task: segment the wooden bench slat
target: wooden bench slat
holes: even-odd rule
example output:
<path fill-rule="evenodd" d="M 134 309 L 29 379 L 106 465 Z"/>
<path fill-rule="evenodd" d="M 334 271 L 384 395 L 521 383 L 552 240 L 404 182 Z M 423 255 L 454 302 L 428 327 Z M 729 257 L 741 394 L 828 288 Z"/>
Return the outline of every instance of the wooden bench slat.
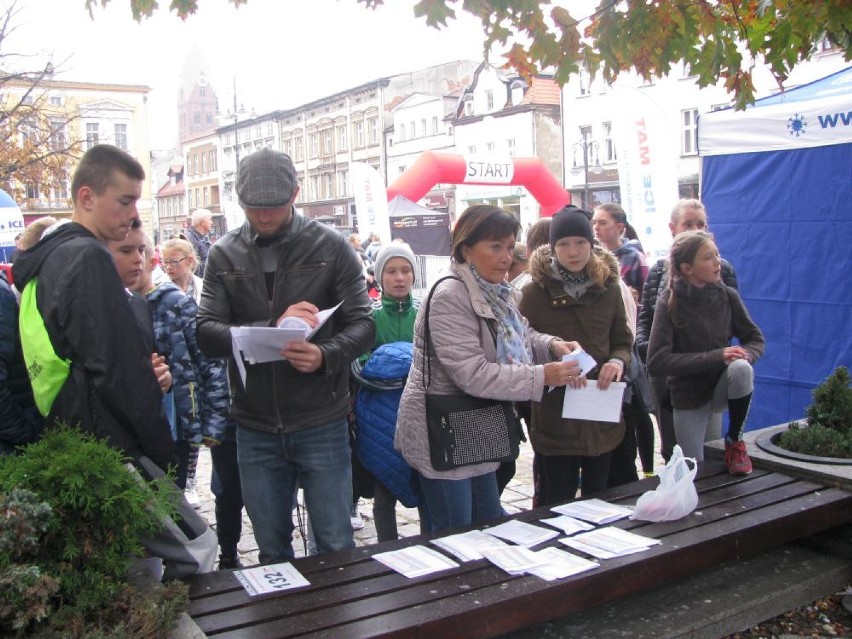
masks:
<path fill-rule="evenodd" d="M 291 633 L 323 628 L 330 623 L 329 636 L 371 636 L 355 629 L 366 625 L 373 628 L 372 619 L 396 618 L 400 613 L 390 612 L 404 608 L 403 616 L 408 619 L 411 600 L 420 603 L 416 610 L 428 609 L 436 613 L 456 604 L 441 601 L 441 597 L 447 597 L 447 589 L 460 578 L 468 582 L 468 595 L 453 595 L 450 599 L 463 601 L 473 596 L 480 598 L 496 586 L 501 597 L 506 595 L 505 587 L 518 588 L 514 582 L 525 581 L 524 590 L 537 583 L 546 589 L 554 586 L 530 577 L 511 577 L 484 562 L 464 565 L 464 571 L 422 582 L 406 579 L 393 573 L 372 578 L 363 583 L 363 593 L 359 591 L 357 581 L 341 587 L 334 611 L 318 610 L 316 606 L 328 606 L 335 593 L 312 588 L 302 592 L 302 598 L 309 604 L 312 597 L 321 599 L 313 602 L 311 610 L 300 610 L 296 592 L 263 602 L 273 610 L 279 609 L 280 619 L 259 624 L 257 637 L 296 636 Z M 653 564 L 655 553 L 668 554 L 681 548 L 667 548 L 670 543 L 678 543 L 690 548 L 700 543 L 713 524 L 722 526 L 723 532 L 713 531 L 714 535 L 738 536 L 736 520 L 751 513 L 769 509 L 782 514 L 786 513 L 784 499 L 805 499 L 807 504 L 794 512 L 800 513 L 802 508 L 822 508 L 827 495 L 826 490 L 814 501 L 813 497 L 818 485 L 795 481 L 783 476 L 768 478 L 763 474 L 753 479 L 732 484 L 726 481 L 720 484 L 719 496 L 712 501 L 719 505 L 705 507 L 701 522 L 681 522 L 680 529 L 671 526 L 679 522 L 651 525 L 660 527 L 653 536 L 666 536 L 666 544 L 646 553 L 604 562 L 594 573 L 620 571 L 633 564 Z M 255 630 L 247 628 L 236 629 L 234 624 L 249 623 L 253 613 L 239 614 L 239 619 L 220 613 L 198 621 L 209 635 L 221 630 L 225 633 L 218 636 L 253 636 Z M 736 486 L 742 498 L 750 500 L 742 512 L 728 513 L 723 505 L 731 499 Z M 527 606 L 520 611 L 526 614 L 524 625 L 533 624 L 528 615 L 540 615 L 537 609 Z M 582 576 L 556 583 L 561 585 L 591 579 L 592 573 L 585 573 L 591 577 Z M 687 538 L 696 523 L 701 523 L 701 532 Z M 251 611 L 256 606 L 246 602 L 247 596 L 242 593 L 244 607 Z M 774 514 L 763 512 L 757 517 L 761 522 Z M 841 492 L 842 500 L 850 500 L 850 494 Z M 849 512 L 842 515 L 841 521 L 848 520 Z M 650 534 L 653 529 L 641 530 L 641 534 Z M 357 616 L 347 619 L 347 614 L 354 612 Z M 504 610 L 500 608 L 498 616 L 502 619 Z M 507 617 L 505 623 L 512 625 L 511 617 Z M 270 614 L 268 609 L 260 618 Z M 355 597 L 349 604 L 347 597 Z M 487 633 L 476 636 L 493 636 Z M 500 632 L 507 632 L 505 625 Z M 476 627 L 485 622 L 479 620 Z M 346 635 L 338 634 L 345 629 Z M 338 627 L 339 622 L 347 625 Z"/>

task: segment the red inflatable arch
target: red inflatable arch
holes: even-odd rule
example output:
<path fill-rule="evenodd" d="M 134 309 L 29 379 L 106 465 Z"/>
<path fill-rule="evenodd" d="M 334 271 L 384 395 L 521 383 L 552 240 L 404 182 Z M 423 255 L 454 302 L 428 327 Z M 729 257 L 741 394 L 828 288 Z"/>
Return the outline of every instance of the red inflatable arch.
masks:
<path fill-rule="evenodd" d="M 387 188 L 388 201 L 398 195 L 402 195 L 415 202 L 422 198 L 434 185 L 440 183 L 490 185 L 523 185 L 539 203 L 542 216 L 551 216 L 570 202 L 570 195 L 545 166 L 539 158 L 509 158 L 502 160 L 491 158 L 477 158 L 426 151 Z"/>

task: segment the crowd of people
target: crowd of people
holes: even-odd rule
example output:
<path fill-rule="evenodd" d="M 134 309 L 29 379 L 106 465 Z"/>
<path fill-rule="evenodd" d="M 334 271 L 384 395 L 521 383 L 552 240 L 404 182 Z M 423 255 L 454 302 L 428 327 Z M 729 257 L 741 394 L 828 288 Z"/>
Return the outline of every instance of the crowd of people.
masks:
<path fill-rule="evenodd" d="M 425 305 L 413 295 L 418 261 L 407 244 L 342 234 L 295 211 L 299 188 L 295 166 L 286 154 L 266 148 L 241 159 L 235 188 L 247 222 L 211 244 L 211 212 L 195 211 L 186 236 L 155 245 L 142 229 L 136 207 L 145 175 L 138 162 L 118 148 L 99 144 L 84 154 L 72 181 L 73 216 L 68 224 L 45 218 L 28 226 L 12 270 L 15 288 L 0 280 L 0 453 L 13 453 L 59 421 L 79 426 L 123 451 L 141 472 L 149 462 L 174 472 L 175 483 L 192 499 L 198 453 L 205 445 L 211 452 L 220 568 L 237 568 L 243 507 L 251 521 L 262 564 L 291 560 L 297 492 L 303 491 L 313 553 L 353 548 L 359 497 L 372 497 L 378 541 L 397 539 L 396 503 L 418 508 L 422 533 L 493 521 L 503 516 L 499 495 L 516 471 L 512 455 L 488 453 L 524 423 L 534 452 L 534 507 L 561 503 L 637 479 L 637 453 L 645 476 L 653 475 L 654 413 L 665 460 L 677 442 L 687 455 L 703 461 L 703 442 L 721 437 L 721 413 L 729 411 L 725 461 L 731 474 L 748 474 L 752 467 L 741 437 L 753 391 L 753 365 L 763 352 L 763 337 L 738 295 L 733 268 L 720 257 L 699 200 L 680 200 L 671 215 L 671 255 L 650 268 L 622 207 L 605 203 L 588 212 L 571 205 L 530 227 L 521 245 L 518 219 L 494 205 L 475 205 L 462 212 L 454 225 L 450 269 L 428 292 Z M 297 319 L 317 330 L 310 340 L 290 341 L 272 362 L 250 363 L 234 350 L 232 326 L 272 327 Z M 605 421 L 562 417 L 566 391 L 593 386 L 603 390 L 620 381 L 627 382 L 620 419 Z M 469 459 L 438 463 L 444 442 L 432 414 L 435 403 L 446 396 L 481 407 L 451 414 L 457 438 L 468 432 Z M 509 405 L 508 431 L 496 429 L 488 411 Z M 595 360 L 585 372 L 573 356 L 582 350 Z M 336 310 L 320 326 L 319 311 Z M 168 559 L 160 544 L 150 551 Z"/>

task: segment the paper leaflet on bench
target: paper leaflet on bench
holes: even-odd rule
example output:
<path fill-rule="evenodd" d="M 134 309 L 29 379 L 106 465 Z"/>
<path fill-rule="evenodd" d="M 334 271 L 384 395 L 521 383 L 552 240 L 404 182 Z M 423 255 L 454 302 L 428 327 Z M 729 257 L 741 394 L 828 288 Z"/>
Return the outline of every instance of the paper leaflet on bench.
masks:
<path fill-rule="evenodd" d="M 257 596 L 311 585 L 291 563 L 281 563 L 279 564 L 260 566 L 237 571 L 233 573 L 250 596 Z"/>
<path fill-rule="evenodd" d="M 316 316 L 318 321 L 317 325 L 312 329 L 303 319 L 292 317 L 285 318 L 275 327 L 251 326 L 234 326 L 230 328 L 232 343 L 233 354 L 243 384 L 245 387 L 246 376 L 245 363 L 254 364 L 284 360 L 281 351 L 292 342 L 310 340 L 328 320 L 343 302 L 342 301 L 333 307 L 318 312 Z"/>

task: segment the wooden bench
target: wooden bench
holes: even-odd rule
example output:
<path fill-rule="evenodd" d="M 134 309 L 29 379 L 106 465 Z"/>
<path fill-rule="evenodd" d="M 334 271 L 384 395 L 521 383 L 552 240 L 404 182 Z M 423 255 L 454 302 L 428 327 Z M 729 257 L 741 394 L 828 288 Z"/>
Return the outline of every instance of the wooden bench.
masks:
<path fill-rule="evenodd" d="M 852 521 L 852 493 L 829 485 L 760 469 L 745 478 L 732 478 L 718 462 L 706 462 L 696 481 L 700 500 L 695 512 L 680 521 L 660 523 L 621 521 L 613 524 L 663 541 L 646 552 L 603 561 L 598 569 L 550 583 L 529 575 L 511 576 L 483 560 L 466 563 L 456 569 L 417 579 L 408 579 L 370 558 L 375 553 L 416 544 L 447 533 L 419 536 L 327 555 L 297 559 L 292 563 L 312 584 L 307 588 L 251 600 L 229 571 L 191 577 L 189 615 L 209 637 L 266 639 L 291 637 L 349 639 L 373 637 L 484 638 L 493 637 L 680 579 L 720 562 L 746 556 Z M 631 504 L 645 491 L 655 487 L 656 479 L 636 482 L 601 494 L 609 502 Z M 516 519 L 533 522 L 550 515 L 548 508 L 517 514 Z M 560 546 L 555 540 L 545 545 Z"/>

